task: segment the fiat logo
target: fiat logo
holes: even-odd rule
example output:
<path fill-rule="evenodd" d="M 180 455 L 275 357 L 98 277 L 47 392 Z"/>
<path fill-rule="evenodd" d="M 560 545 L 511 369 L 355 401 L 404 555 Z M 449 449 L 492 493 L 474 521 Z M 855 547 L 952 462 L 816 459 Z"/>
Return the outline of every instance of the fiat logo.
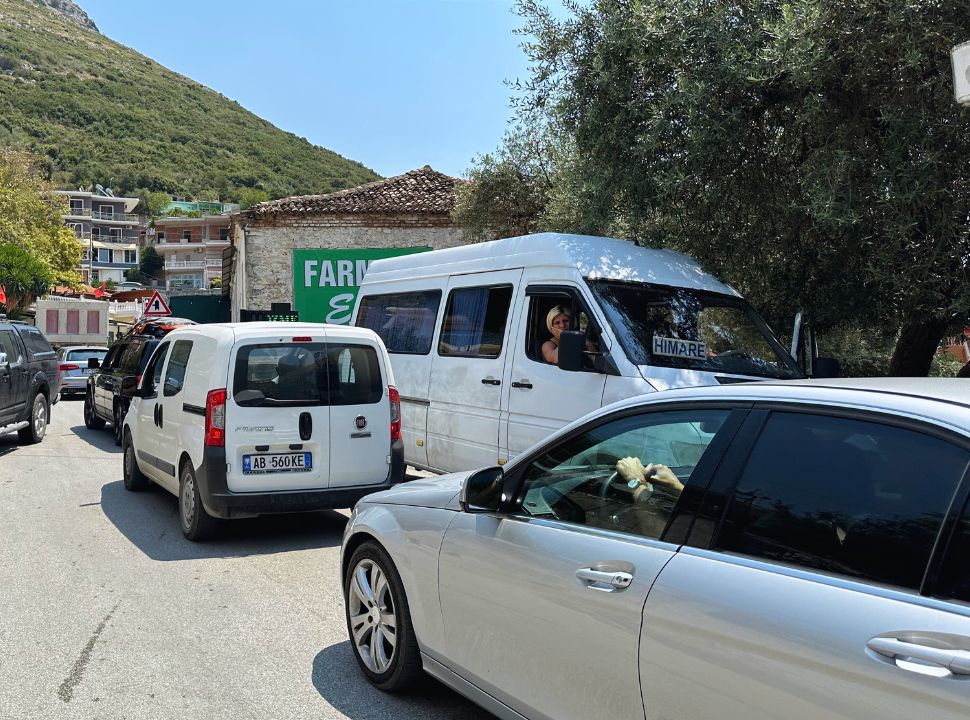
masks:
<path fill-rule="evenodd" d="M 362 430 L 367 426 L 367 421 L 365 417 L 359 414 L 355 419 L 355 425 L 358 430 Z"/>

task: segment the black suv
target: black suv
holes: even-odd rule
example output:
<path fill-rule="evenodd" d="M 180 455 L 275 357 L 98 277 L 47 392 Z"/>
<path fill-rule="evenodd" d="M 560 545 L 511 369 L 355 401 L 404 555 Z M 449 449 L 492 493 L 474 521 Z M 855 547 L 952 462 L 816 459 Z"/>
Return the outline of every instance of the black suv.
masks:
<path fill-rule="evenodd" d="M 41 331 L 25 323 L 6 320 L 5 316 L 0 316 L 0 435 L 16 431 L 23 443 L 39 443 L 45 435 L 50 415 L 51 399 L 57 397 L 59 389 L 58 365 L 55 352 Z"/>
<path fill-rule="evenodd" d="M 102 429 L 108 421 L 113 424 L 115 444 L 121 445 L 121 429 L 129 404 L 129 399 L 121 395 L 121 380 L 127 376 L 136 376 L 139 382 L 153 352 L 162 338 L 171 330 L 195 322 L 187 319 L 165 317 L 156 319 L 144 320 L 135 325 L 131 331 L 112 345 L 102 363 L 95 358 L 88 359 L 88 367 L 96 370 L 88 378 L 84 406 L 84 422 L 88 429 Z"/>

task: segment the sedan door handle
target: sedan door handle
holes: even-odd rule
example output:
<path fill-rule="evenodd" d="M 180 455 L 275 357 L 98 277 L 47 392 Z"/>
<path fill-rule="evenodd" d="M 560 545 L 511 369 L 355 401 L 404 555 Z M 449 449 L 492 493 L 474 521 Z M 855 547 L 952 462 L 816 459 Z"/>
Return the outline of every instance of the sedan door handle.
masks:
<path fill-rule="evenodd" d="M 576 570 L 576 577 L 587 585 L 587 588 L 607 592 L 611 592 L 629 587 L 632 582 L 633 578 L 632 574 L 620 571 L 602 571 L 587 567 Z"/>
<path fill-rule="evenodd" d="M 497 386 L 501 384 L 501 380 L 489 377 L 481 379 L 482 384 L 491 385 Z"/>
<path fill-rule="evenodd" d="M 527 380 L 523 379 L 522 381 L 514 381 L 510 384 L 514 388 L 532 389 L 533 385 Z"/>
<path fill-rule="evenodd" d="M 943 667 L 955 675 L 970 676 L 970 651 L 939 648 L 923 645 L 889 637 L 877 637 L 869 640 L 867 645 L 870 650 L 882 656 L 892 660 L 900 659 L 904 660 L 911 659 L 934 664 Z"/>

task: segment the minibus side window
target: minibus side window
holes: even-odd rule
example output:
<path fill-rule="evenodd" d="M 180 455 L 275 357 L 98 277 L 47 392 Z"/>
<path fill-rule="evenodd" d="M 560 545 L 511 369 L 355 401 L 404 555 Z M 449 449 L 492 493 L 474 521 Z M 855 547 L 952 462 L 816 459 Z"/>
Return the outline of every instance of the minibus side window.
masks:
<path fill-rule="evenodd" d="M 542 352 L 542 345 L 552 338 L 551 332 L 548 327 L 548 315 L 556 307 L 566 308 L 570 316 L 570 330 L 583 331 L 587 336 L 587 349 L 591 352 L 601 351 L 598 334 L 584 306 L 570 293 L 564 291 L 561 295 L 549 293 L 535 294 L 529 296 L 529 306 L 528 323 L 525 344 L 526 356 L 536 362 L 545 363 Z M 591 364 L 586 369 L 591 370 Z"/>
<path fill-rule="evenodd" d="M 501 355 L 506 325 L 512 298 L 512 286 L 458 288 L 450 291 L 437 352 L 442 356 L 496 358 Z"/>
<path fill-rule="evenodd" d="M 361 299 L 356 325 L 373 330 L 383 341 L 389 353 L 425 355 L 430 353 L 441 296 L 440 290 L 367 296 Z"/>

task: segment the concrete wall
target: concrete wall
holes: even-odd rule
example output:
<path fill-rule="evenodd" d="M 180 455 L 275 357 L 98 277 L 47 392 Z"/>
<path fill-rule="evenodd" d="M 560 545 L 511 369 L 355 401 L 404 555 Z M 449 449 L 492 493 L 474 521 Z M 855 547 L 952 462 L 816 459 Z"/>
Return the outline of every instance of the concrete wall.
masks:
<path fill-rule="evenodd" d="M 73 344 L 88 344 L 103 345 L 107 342 L 109 303 L 104 301 L 63 298 L 45 298 L 37 301 L 36 308 L 35 324 L 45 335 L 50 342 L 58 345 Z M 92 332 L 88 332 L 89 328 L 88 312 L 97 314 L 96 326 L 91 327 Z M 77 331 L 68 333 L 68 330 L 72 324 L 77 324 Z"/>
<path fill-rule="evenodd" d="M 277 217 L 250 222 L 244 214 L 235 217 L 231 236 L 236 249 L 234 264 L 232 295 L 232 320 L 239 321 L 239 309 L 269 309 L 274 301 L 294 304 L 292 261 L 292 250 L 297 249 L 336 249 L 430 247 L 437 250 L 467 243 L 462 230 L 454 226 L 449 216 L 440 215 L 372 215 L 362 214 Z"/>

